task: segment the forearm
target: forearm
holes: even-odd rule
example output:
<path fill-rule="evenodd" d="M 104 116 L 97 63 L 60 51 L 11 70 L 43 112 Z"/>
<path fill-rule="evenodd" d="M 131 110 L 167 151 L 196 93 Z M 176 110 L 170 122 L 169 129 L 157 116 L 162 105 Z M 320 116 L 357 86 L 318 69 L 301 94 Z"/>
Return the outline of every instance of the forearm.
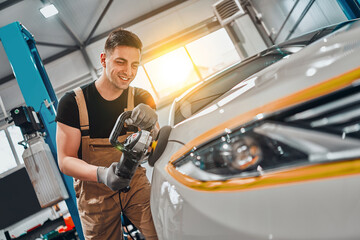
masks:
<path fill-rule="evenodd" d="M 81 133 L 79 129 L 68 126 L 59 122 L 57 124 L 57 132 L 56 136 L 58 155 L 58 162 L 60 170 L 65 174 L 81 180 L 88 181 L 97 181 L 97 166 L 91 165 L 80 159 L 77 156 L 81 141 Z"/>
<path fill-rule="evenodd" d="M 62 158 L 59 162 L 60 170 L 65 174 L 84 181 L 97 181 L 97 166 L 89 164 L 82 160 L 74 157 L 67 156 Z"/>

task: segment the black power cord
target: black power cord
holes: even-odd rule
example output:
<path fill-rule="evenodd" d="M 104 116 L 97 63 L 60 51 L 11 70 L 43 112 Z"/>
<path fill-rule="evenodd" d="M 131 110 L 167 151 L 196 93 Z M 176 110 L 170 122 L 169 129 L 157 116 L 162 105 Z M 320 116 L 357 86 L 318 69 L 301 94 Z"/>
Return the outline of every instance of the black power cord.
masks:
<path fill-rule="evenodd" d="M 119 191 L 119 201 L 121 209 L 121 215 L 122 215 L 124 210 L 121 202 L 121 195 L 120 197 L 121 191 Z M 125 225 L 125 227 L 129 236 L 130 236 L 132 240 L 135 240 L 132 236 L 130 232 L 127 227 L 127 225 Z"/>

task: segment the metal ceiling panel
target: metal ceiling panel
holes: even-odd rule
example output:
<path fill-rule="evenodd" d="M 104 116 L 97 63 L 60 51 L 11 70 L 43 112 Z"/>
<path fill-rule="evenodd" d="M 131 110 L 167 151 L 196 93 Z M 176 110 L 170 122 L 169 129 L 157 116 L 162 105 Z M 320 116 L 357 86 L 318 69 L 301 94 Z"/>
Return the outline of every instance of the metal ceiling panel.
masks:
<path fill-rule="evenodd" d="M 29 0 L 25 1 L 22 1 L 7 8 L 1 11 L 0 18 L 0 27 L 2 27 L 13 22 L 18 21 L 22 23 L 35 37 L 37 41 L 57 43 L 67 44 L 70 45 L 74 45 L 74 42 L 63 29 L 56 19 L 57 18 L 51 17 L 47 19 L 41 15 L 39 10 L 43 5 L 40 0 Z"/>
<path fill-rule="evenodd" d="M 98 19 L 106 5 L 108 0 L 99 1 L 99 0 L 65 0 L 61 1 L 52 1 L 59 11 L 59 13 L 63 20 L 74 32 L 81 41 L 85 41 L 88 35 Z"/>
<path fill-rule="evenodd" d="M 2 10 L 0 16 L 0 27 L 2 27 L 13 22 L 18 21 L 22 23 L 35 37 L 36 41 L 62 44 L 67 45 L 76 45 L 73 40 L 66 32 L 55 18 L 45 18 L 41 15 L 39 10 L 44 4 L 39 0 L 28 0 L 26 1 L 21 1 Z M 42 59 L 45 59 L 58 53 L 66 49 L 66 48 L 42 46 L 38 45 L 39 52 Z M 0 68 L 0 79 L 6 76 L 10 76 L 13 72 L 7 66 L 2 64 Z M 1 47 L 0 54 L 0 62 L 8 62 L 4 49 Z"/>
<path fill-rule="evenodd" d="M 172 2 L 176 2 L 173 0 L 158 0 L 154 1 L 150 0 L 127 0 L 117 1 L 115 0 L 105 16 L 103 20 L 99 25 L 97 30 L 95 31 L 94 35 L 99 35 L 109 30 L 109 28 L 115 28 L 129 21 L 142 16 L 152 11 Z"/>
<path fill-rule="evenodd" d="M 98 39 L 95 37 L 102 37 L 113 29 L 121 25 L 130 21 L 137 20 L 144 18 L 150 14 L 156 14 L 161 7 L 165 6 L 164 10 L 169 3 L 181 2 L 185 1 L 167 0 L 106 0 L 101 1 L 97 0 L 63 0 L 59 1 L 51 0 L 0 0 L 0 4 L 4 5 L 4 9 L 0 9 L 0 27 L 4 26 L 15 21 L 19 21 L 34 35 L 41 58 L 47 62 L 58 58 L 74 51 L 74 48 L 79 48 L 86 45 L 84 41 Z M 46 2 L 53 3 L 59 11 L 58 15 L 46 19 L 41 14 L 39 10 Z M 12 76 L 11 68 L 7 65 L 0 65 L 0 80 L 5 80 Z M 0 49 L 0 62 L 8 61 L 5 54 L 4 49 Z M 111 5 L 106 12 L 106 5 Z M 88 39 L 91 33 L 92 39 Z"/>

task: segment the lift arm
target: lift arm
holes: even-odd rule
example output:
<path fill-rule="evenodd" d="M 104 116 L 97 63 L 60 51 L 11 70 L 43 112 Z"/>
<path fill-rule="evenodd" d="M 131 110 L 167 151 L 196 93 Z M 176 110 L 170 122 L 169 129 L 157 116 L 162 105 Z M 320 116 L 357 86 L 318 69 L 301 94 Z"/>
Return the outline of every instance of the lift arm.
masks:
<path fill-rule="evenodd" d="M 58 103 L 54 90 L 43 65 L 37 49 L 33 35 L 22 25 L 18 22 L 15 22 L 0 28 L 0 40 L 3 46 L 25 101 L 26 105 L 33 107 L 35 111 L 40 113 L 46 132 L 46 143 L 49 145 L 55 160 L 57 159 L 56 142 L 56 124 L 55 120 L 56 114 L 56 110 Z M 66 202 L 68 208 L 75 225 L 77 231 L 80 238 L 84 239 L 76 203 L 75 193 L 73 187 L 73 179 L 67 175 L 61 174 L 70 197 Z"/>

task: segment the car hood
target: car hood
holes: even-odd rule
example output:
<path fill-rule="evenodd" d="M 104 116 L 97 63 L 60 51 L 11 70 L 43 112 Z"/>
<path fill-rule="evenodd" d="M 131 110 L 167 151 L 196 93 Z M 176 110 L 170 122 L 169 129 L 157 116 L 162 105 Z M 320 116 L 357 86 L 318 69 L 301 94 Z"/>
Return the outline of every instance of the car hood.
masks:
<path fill-rule="evenodd" d="M 319 41 L 257 73 L 240 83 L 208 106 L 196 114 L 180 123 L 175 126 L 170 135 L 169 140 L 175 140 L 187 144 L 199 136 L 215 134 L 220 132 L 224 133 L 229 130 L 226 126 L 228 122 L 229 129 L 240 125 L 252 120 L 256 120 L 274 111 L 261 108 L 276 101 L 280 102 L 284 99 L 297 93 L 323 83 L 336 77 L 359 68 L 360 40 L 358 37 L 360 34 L 360 22 L 355 22 L 342 31 L 331 35 Z M 246 115 L 246 118 L 238 120 L 241 115 Z M 309 100 L 304 98 L 302 102 Z M 232 121 L 236 118 L 236 122 Z"/>

